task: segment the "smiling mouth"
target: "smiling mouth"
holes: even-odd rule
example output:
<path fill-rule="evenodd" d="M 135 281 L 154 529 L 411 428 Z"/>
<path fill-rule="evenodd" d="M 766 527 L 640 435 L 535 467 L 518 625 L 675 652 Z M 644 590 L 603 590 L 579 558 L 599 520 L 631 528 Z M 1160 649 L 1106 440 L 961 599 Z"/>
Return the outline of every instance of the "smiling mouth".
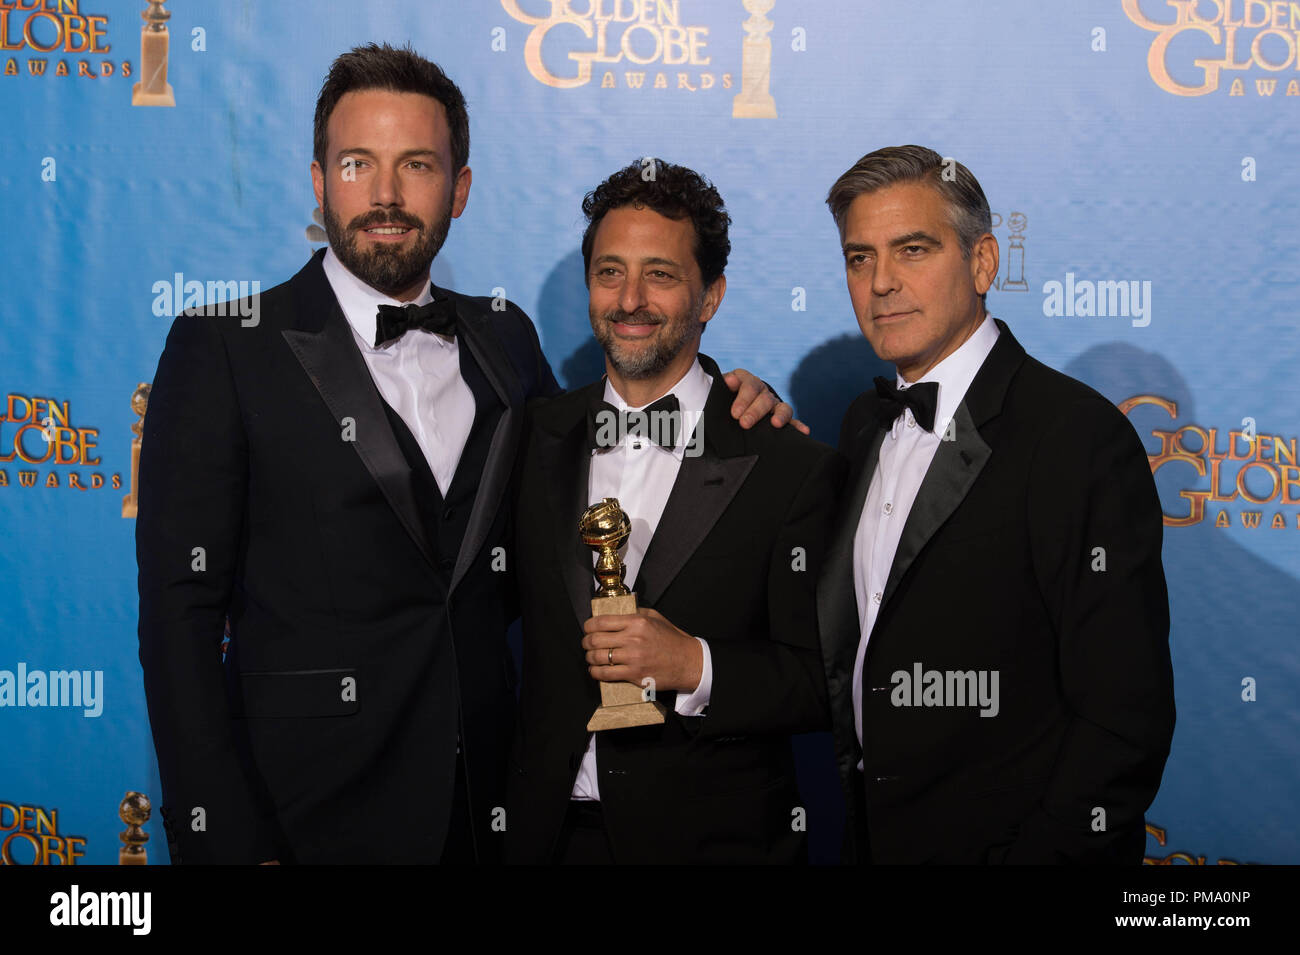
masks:
<path fill-rule="evenodd" d="M 403 226 L 376 226 L 362 230 L 370 234 L 385 235 L 396 235 L 405 233 L 411 231 L 411 227 Z"/>

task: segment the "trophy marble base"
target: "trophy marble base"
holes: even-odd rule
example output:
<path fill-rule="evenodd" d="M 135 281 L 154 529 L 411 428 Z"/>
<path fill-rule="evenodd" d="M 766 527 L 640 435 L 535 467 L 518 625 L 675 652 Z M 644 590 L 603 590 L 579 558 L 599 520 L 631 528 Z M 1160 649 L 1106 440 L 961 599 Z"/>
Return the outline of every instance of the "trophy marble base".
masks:
<path fill-rule="evenodd" d="M 643 688 L 629 682 L 600 682 L 602 705 L 595 710 L 587 725 L 587 730 L 593 732 L 605 730 L 664 723 L 666 709 L 660 702 L 643 699 Z M 612 614 L 633 614 L 637 612 L 636 594 L 628 594 L 622 596 L 593 598 L 591 602 L 593 616 Z"/>
<path fill-rule="evenodd" d="M 144 91 L 142 83 L 135 83 L 132 88 L 132 106 L 148 106 L 171 107 L 175 106 L 174 90 L 170 83 L 164 84 L 164 91 L 160 93 L 152 93 Z"/>

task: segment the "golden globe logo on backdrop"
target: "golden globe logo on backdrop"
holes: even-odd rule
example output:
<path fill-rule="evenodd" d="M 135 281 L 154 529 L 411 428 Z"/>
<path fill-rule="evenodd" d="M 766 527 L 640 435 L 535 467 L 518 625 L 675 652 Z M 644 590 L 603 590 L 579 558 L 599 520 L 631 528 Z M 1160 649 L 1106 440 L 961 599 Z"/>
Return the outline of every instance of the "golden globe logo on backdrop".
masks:
<path fill-rule="evenodd" d="M 769 34 L 775 24 L 767 18 L 776 0 L 741 0 L 749 18 L 739 17 L 735 27 L 744 34 L 741 77 L 715 63 L 710 45 L 711 25 L 689 16 L 701 7 L 697 0 L 501 0 L 503 8 L 513 19 L 530 27 L 524 47 L 524 61 L 531 75 L 542 85 L 564 90 L 596 85 L 599 89 L 672 90 L 686 95 L 741 88 L 731 101 L 734 118 L 775 118 L 778 112 L 770 92 L 771 42 Z M 552 51 L 565 50 L 562 58 Z"/>
<path fill-rule="evenodd" d="M 61 834 L 58 825 L 58 810 L 12 802 L 0 801 L 0 865 L 74 865 L 85 855 L 86 837 Z"/>
<path fill-rule="evenodd" d="M 25 72 L 32 76 L 71 76 L 99 79 L 115 76 L 132 77 L 133 69 L 130 60 L 117 64 L 106 56 L 113 50 L 107 35 L 109 20 L 107 15 L 82 13 L 79 0 L 0 0 L 0 57 L 4 58 L 3 76 L 19 76 L 23 71 L 17 54 L 52 54 L 57 58 L 52 69 L 47 55 L 28 55 L 25 60 Z M 71 61 L 63 55 L 82 58 Z"/>
<path fill-rule="evenodd" d="M 33 395 L 11 393 L 4 397 L 0 412 L 0 488 L 65 488 L 80 491 L 121 488 L 123 484 L 120 473 L 106 474 L 100 466 L 103 459 L 98 454 L 99 428 L 73 426 L 69 401 Z M 16 469 L 12 479 L 9 470 Z"/>
<path fill-rule="evenodd" d="M 1148 51 L 1148 70 L 1156 85 L 1172 94 L 1189 97 L 1205 95 L 1220 90 L 1225 73 L 1242 72 L 1248 75 L 1231 77 L 1228 96 L 1246 96 L 1247 80 L 1253 80 L 1253 94 L 1260 97 L 1270 97 L 1281 90 L 1280 81 L 1285 81 L 1283 97 L 1300 97 L 1300 2 L 1277 0 L 1164 0 L 1163 8 L 1152 0 L 1121 0 L 1122 9 L 1131 22 L 1156 34 Z M 1166 18 L 1171 8 L 1174 19 L 1156 19 L 1144 12 L 1144 7 Z"/>
<path fill-rule="evenodd" d="M 1220 528 L 1239 526 L 1244 529 L 1300 530 L 1300 512 L 1281 511 L 1277 507 L 1300 508 L 1300 451 L 1297 438 L 1261 432 L 1252 418 L 1246 418 L 1239 428 L 1229 428 L 1224 435 L 1216 428 L 1187 423 L 1174 430 L 1154 428 L 1149 433 L 1160 441 L 1159 452 L 1147 455 L 1153 475 L 1167 465 L 1183 465 L 1210 487 L 1186 488 L 1178 493 L 1185 503 L 1181 513 L 1164 514 L 1164 525 L 1172 527 L 1194 526 L 1204 521 L 1210 508 L 1214 509 L 1213 524 Z M 1126 416 L 1140 406 L 1154 406 L 1176 421 L 1179 407 L 1173 400 L 1145 393 L 1128 398 L 1117 406 Z M 1233 513 L 1220 505 L 1233 504 Z"/>

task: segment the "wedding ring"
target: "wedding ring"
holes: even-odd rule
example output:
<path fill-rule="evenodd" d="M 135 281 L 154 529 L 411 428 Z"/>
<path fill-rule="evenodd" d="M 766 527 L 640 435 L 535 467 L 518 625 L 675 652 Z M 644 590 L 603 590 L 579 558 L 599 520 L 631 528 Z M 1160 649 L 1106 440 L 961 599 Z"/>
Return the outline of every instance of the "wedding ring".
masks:
<path fill-rule="evenodd" d="M 607 658 L 608 662 L 607 665 L 613 666 L 613 648 L 609 648 Z"/>

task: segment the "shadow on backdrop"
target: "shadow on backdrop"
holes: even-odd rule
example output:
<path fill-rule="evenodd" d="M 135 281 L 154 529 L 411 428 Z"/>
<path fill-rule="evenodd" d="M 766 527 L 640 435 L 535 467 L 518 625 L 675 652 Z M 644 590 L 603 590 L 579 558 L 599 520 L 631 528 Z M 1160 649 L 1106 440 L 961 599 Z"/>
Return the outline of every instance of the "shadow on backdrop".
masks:
<path fill-rule="evenodd" d="M 859 332 L 845 334 L 818 345 L 801 360 L 790 377 L 790 400 L 796 409 L 797 416 L 812 428 L 812 437 L 832 446 L 838 446 L 841 421 L 850 404 L 859 394 L 874 387 L 873 377 L 883 376 L 892 381 L 895 374 L 893 365 L 878 358 L 867 341 Z"/>
<path fill-rule="evenodd" d="M 540 293 L 537 314 L 533 316 L 542 336 L 544 351 L 562 387 L 572 390 L 599 380 L 605 371 L 603 351 L 593 337 L 588 314 L 588 293 L 583 280 L 584 266 L 580 248 L 563 257 L 547 276 Z"/>

